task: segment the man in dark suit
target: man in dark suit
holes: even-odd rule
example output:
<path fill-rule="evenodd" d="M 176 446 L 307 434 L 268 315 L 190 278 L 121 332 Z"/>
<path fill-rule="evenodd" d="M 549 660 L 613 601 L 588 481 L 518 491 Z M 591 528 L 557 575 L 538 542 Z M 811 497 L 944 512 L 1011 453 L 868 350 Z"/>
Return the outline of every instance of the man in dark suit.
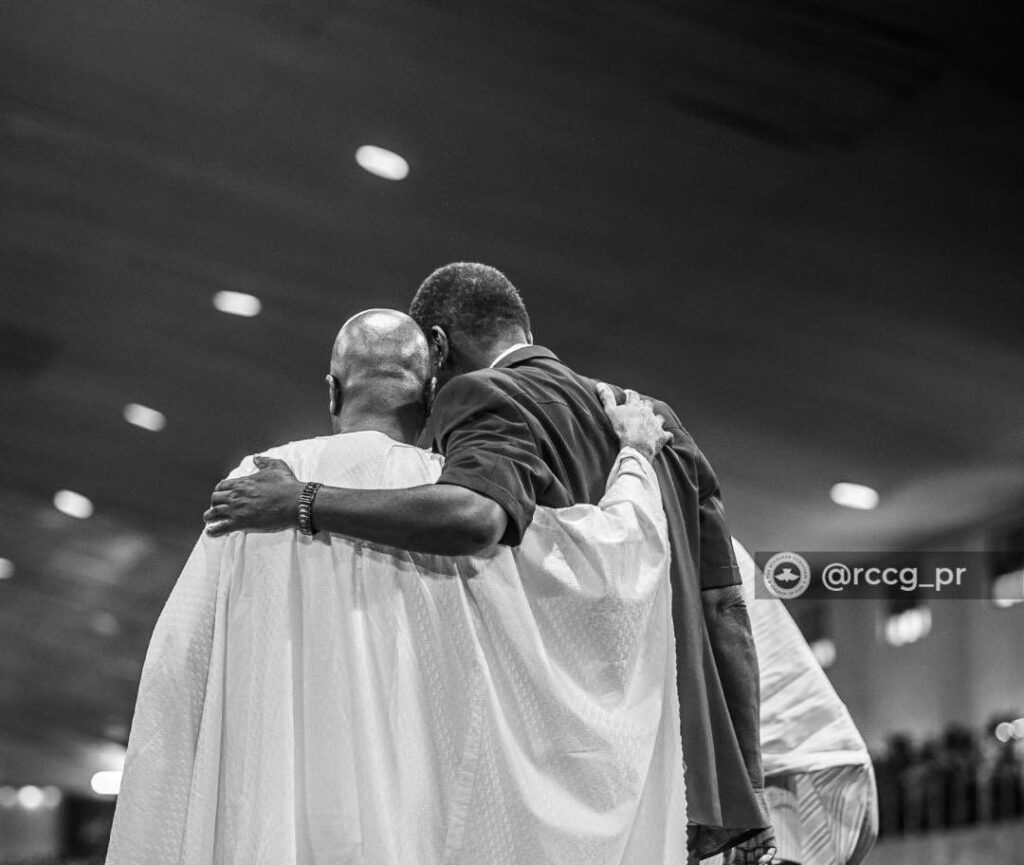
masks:
<path fill-rule="evenodd" d="M 485 265 L 460 263 L 440 268 L 422 284 L 409 312 L 428 336 L 437 372 L 437 392 L 429 425 L 434 445 L 447 459 L 438 484 L 404 490 L 349 490 L 330 488 L 304 489 L 284 465 L 268 460 L 256 475 L 219 484 L 206 515 L 213 535 L 239 529 L 273 529 L 295 525 L 300 516 L 299 496 L 305 492 L 304 519 L 321 529 L 420 552 L 454 555 L 473 553 L 499 543 L 517 546 L 537 504 L 554 507 L 599 501 L 619 444 L 600 402 L 594 382 L 573 372 L 549 350 L 533 346 L 529 318 L 518 292 L 501 273 Z M 741 844 L 743 861 L 768 861 L 773 838 L 764 802 L 759 739 L 758 661 L 713 469 L 670 408 L 661 402 L 654 405 L 674 438 L 655 461 L 670 529 L 672 601 L 692 856 L 701 859 Z"/>

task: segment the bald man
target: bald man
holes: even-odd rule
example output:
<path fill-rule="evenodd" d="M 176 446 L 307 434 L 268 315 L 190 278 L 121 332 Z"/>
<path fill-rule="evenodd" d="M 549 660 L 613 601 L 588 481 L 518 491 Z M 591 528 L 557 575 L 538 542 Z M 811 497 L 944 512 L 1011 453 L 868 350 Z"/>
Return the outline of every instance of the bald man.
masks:
<path fill-rule="evenodd" d="M 305 508 L 298 529 L 200 538 L 155 627 L 143 671 L 106 865 L 404 865 L 585 862 L 589 865 L 664 865 L 685 861 L 685 797 L 673 660 L 667 526 L 651 461 L 668 438 L 656 416 L 634 396 L 620 407 L 606 390 L 602 398 L 622 445 L 600 504 L 539 510 L 519 547 L 501 546 L 460 558 L 420 555 L 317 530 Z M 328 382 L 333 435 L 298 441 L 245 460 L 231 476 L 245 478 L 269 456 L 285 461 L 299 479 L 369 490 L 432 484 L 440 476 L 442 458 L 415 447 L 431 392 L 427 341 L 410 318 L 393 310 L 371 310 L 349 319 L 335 341 Z"/>
<path fill-rule="evenodd" d="M 534 346 L 529 314 L 517 289 L 500 270 L 480 263 L 457 262 L 438 269 L 420 285 L 409 311 L 430 339 L 439 390 L 431 418 L 433 448 L 446 457 L 440 482 L 402 490 L 352 490 L 325 485 L 314 498 L 315 519 L 322 528 L 415 551 L 451 555 L 477 552 L 498 542 L 516 548 L 537 506 L 559 507 L 598 502 L 619 445 L 594 391 L 595 381 L 576 373 L 545 347 Z M 670 407 L 659 401 L 657 410 L 670 422 L 673 444 L 663 449 L 657 462 L 672 546 L 672 600 L 676 640 L 679 702 L 684 708 L 682 730 L 694 861 L 742 844 L 745 864 L 770 862 L 773 848 L 760 753 L 757 656 L 716 476 L 711 464 Z M 272 463 L 244 483 L 228 479 L 216 485 L 206 517 L 213 536 L 241 529 L 272 530 L 296 525 L 302 485 L 283 464 Z"/>

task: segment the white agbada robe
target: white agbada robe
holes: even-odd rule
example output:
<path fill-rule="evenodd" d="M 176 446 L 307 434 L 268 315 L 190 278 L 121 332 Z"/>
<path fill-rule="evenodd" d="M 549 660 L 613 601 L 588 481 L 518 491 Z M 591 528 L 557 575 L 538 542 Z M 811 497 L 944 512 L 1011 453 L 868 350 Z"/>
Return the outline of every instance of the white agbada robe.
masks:
<path fill-rule="evenodd" d="M 751 555 L 733 538 L 760 668 L 762 761 L 765 776 L 785 776 L 785 786 L 769 785 L 766 790 L 781 857 L 807 865 L 843 865 L 865 855 L 877 830 L 877 797 L 869 752 L 853 720 L 784 604 L 776 598 L 755 598 L 755 583 L 760 577 Z"/>
<path fill-rule="evenodd" d="M 669 547 L 657 479 L 645 460 L 619 456 L 600 507 L 539 508 L 521 547 L 454 559 L 412 554 L 323 532 L 310 539 L 293 530 L 200 538 L 156 624 L 143 670 L 106 865 L 573 865 L 685 863 L 685 803 L 668 576 Z M 434 482 L 440 471 L 440 458 L 372 431 L 299 441 L 267 452 L 286 461 L 300 478 L 348 488 L 398 488 Z M 249 458 L 232 475 L 255 471 Z"/>

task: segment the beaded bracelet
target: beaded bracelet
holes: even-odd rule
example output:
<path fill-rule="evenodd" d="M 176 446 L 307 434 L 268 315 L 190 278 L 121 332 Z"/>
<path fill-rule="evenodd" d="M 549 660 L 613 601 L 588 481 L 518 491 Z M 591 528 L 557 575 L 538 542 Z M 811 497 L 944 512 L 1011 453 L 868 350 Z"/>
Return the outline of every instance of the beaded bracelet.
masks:
<path fill-rule="evenodd" d="M 322 484 L 315 482 L 310 482 L 305 485 L 299 498 L 298 515 L 298 527 L 300 532 L 307 536 L 312 536 L 316 531 L 312 522 L 312 505 L 318 490 Z"/>

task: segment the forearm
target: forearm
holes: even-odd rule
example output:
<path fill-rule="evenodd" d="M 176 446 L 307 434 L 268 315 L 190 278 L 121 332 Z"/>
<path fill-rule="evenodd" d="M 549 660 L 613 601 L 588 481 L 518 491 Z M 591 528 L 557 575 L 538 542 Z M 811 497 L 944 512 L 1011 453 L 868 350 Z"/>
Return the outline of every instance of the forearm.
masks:
<path fill-rule="evenodd" d="M 649 458 L 629 446 L 623 446 L 610 473 L 604 494 L 597 506 L 609 520 L 624 521 L 625 526 L 653 526 L 659 536 L 666 535 L 664 514 L 656 472 Z"/>
<path fill-rule="evenodd" d="M 380 490 L 356 490 L 323 486 L 318 491 L 312 507 L 312 521 L 316 531 L 327 531 L 416 552 L 445 555 L 469 555 L 481 552 L 495 545 L 504 532 L 506 517 L 500 506 L 485 497 L 464 488 L 447 484 L 436 484 L 404 489 Z"/>
<path fill-rule="evenodd" d="M 704 616 L 717 665 L 721 673 L 722 687 L 751 781 L 757 790 L 763 787 L 763 775 L 760 748 L 760 686 L 758 661 L 749 616 L 740 585 L 703 590 L 701 594 Z"/>

